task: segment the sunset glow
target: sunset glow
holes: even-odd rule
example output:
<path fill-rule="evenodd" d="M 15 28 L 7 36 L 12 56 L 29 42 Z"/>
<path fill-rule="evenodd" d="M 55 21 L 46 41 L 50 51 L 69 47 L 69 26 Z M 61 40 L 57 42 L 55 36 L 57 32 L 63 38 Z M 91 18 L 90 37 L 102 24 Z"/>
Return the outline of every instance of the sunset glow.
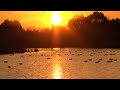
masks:
<path fill-rule="evenodd" d="M 93 11 L 55 11 L 57 12 L 53 11 L 0 11 L 0 23 L 2 23 L 5 19 L 14 20 L 18 20 L 25 29 L 30 28 L 36 29 L 47 28 L 51 28 L 51 24 L 57 25 L 66 26 L 71 18 L 72 18 L 76 15 L 82 15 L 86 16 L 93 13 Z M 102 12 L 109 18 L 113 18 L 120 17 L 120 12 L 118 11 L 100 11 Z"/>
<path fill-rule="evenodd" d="M 53 16 L 52 17 L 52 24 L 57 25 L 61 23 L 62 19 L 60 15 L 59 16 L 59 12 L 54 12 Z"/>
<path fill-rule="evenodd" d="M 120 79 L 120 11 L 0 11 L 0 42 L 1 40 L 0 47 L 0 79 Z"/>

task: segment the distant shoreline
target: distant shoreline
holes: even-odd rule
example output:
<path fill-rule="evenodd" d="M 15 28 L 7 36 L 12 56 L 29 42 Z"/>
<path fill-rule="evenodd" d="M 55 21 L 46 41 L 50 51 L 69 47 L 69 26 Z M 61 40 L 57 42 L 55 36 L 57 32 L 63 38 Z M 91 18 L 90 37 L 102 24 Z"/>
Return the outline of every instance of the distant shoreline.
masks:
<path fill-rule="evenodd" d="M 31 49 L 29 48 L 23 49 L 25 48 L 21 49 L 24 51 L 20 52 L 18 51 L 14 52 L 10 51 L 12 49 L 8 49 L 0 50 L 0 55 L 10 54 L 14 54 L 12 55 L 16 54 L 20 54 L 21 53 L 22 54 L 26 52 L 38 52 L 40 48 L 41 47 L 37 48 L 31 48 L 33 51 L 27 51 L 25 50 L 27 49 Z M 73 48 L 77 49 L 75 48 L 82 49 L 120 49 L 120 48 L 97 48 L 95 47 L 91 48 L 87 48 L 83 47 L 85 48 L 77 47 L 63 47 L 66 48 Z M 64 48 L 62 47 L 57 47 L 62 49 Z M 50 47 L 45 47 L 48 49 Z M 38 50 L 36 51 L 33 50 L 36 49 Z M 54 48 L 56 48 L 55 46 Z"/>

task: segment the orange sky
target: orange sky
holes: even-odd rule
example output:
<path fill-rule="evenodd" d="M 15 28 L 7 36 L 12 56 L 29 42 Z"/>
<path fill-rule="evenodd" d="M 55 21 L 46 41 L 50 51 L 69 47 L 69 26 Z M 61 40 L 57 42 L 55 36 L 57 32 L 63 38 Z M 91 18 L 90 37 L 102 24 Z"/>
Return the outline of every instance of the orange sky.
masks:
<path fill-rule="evenodd" d="M 50 27 L 50 29 L 52 24 L 51 21 L 52 16 L 53 18 L 53 13 L 56 11 L 0 11 L 0 23 L 1 23 L 5 20 L 3 19 L 15 20 L 19 20 L 19 21 L 23 27 L 24 28 L 32 27 L 33 29 L 33 27 L 37 29 L 40 28 Z M 92 11 L 60 11 L 59 14 L 62 18 L 62 21 L 60 25 L 66 25 L 71 18 L 75 16 L 73 15 L 77 15 L 84 14 L 82 15 L 86 16 L 90 14 L 94 12 Z M 116 17 L 120 18 L 120 11 L 103 11 L 103 12 L 107 17 L 111 19 L 112 18 L 116 18 Z"/>

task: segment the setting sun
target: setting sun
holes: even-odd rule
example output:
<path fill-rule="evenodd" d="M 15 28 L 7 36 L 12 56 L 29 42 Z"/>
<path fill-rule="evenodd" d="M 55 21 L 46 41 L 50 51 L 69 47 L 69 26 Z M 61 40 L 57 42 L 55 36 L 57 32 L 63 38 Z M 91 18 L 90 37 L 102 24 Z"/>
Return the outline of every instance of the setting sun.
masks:
<path fill-rule="evenodd" d="M 62 19 L 60 15 L 59 16 L 59 12 L 54 12 L 53 16 L 52 17 L 52 21 L 51 19 L 52 23 L 52 24 L 57 25 L 61 23 Z"/>

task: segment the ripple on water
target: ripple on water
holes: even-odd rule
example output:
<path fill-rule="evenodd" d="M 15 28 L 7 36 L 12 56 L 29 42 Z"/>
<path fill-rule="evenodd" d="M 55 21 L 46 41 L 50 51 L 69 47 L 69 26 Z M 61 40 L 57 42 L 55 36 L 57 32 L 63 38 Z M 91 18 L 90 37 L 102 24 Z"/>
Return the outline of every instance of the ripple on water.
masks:
<path fill-rule="evenodd" d="M 82 49 L 70 48 L 66 48 L 61 50 L 60 49 L 56 49 L 55 52 L 50 52 L 51 49 L 40 51 L 36 53 L 33 52 L 29 53 L 20 54 L 8 55 L 1 55 L 0 59 L 0 73 L 0 78 L 29 78 L 44 78 L 53 78 L 54 75 L 54 78 L 85 78 L 83 77 L 90 78 L 101 78 L 99 77 L 106 78 L 120 78 L 120 71 L 119 73 L 120 67 L 120 63 L 119 59 L 120 53 L 120 49 Z"/>

